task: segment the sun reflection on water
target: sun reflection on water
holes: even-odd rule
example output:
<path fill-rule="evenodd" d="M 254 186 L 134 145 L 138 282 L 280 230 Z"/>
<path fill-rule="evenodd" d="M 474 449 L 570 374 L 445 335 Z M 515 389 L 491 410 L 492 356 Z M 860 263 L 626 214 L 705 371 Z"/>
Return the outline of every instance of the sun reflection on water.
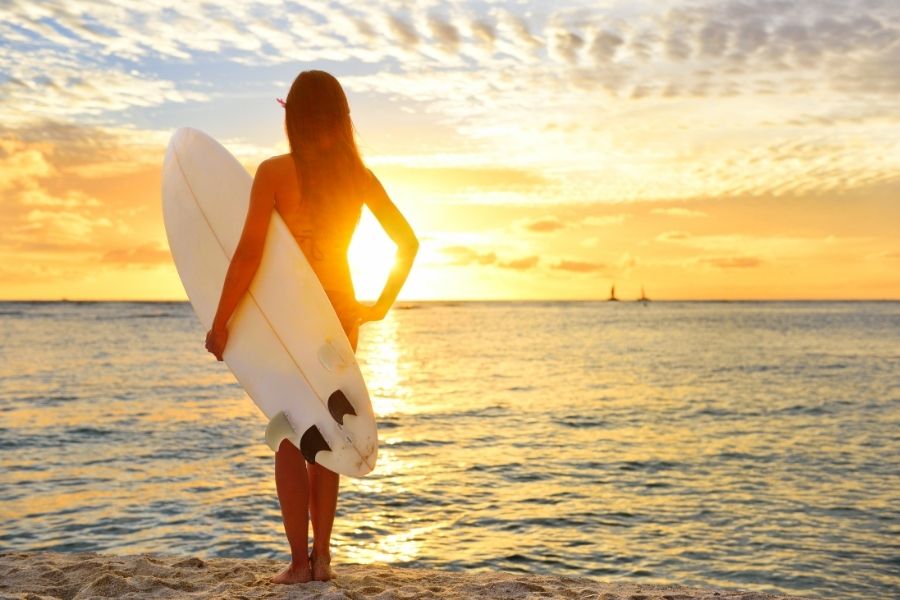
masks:
<path fill-rule="evenodd" d="M 369 544 L 363 545 L 348 544 L 343 550 L 352 557 L 353 561 L 361 564 L 406 562 L 415 560 L 420 553 L 424 538 L 435 529 L 436 525 L 428 525 L 405 529 L 395 533 L 381 536 L 374 545 Z"/>
<path fill-rule="evenodd" d="M 379 418 L 403 411 L 405 404 L 402 399 L 404 388 L 402 384 L 399 364 L 401 354 L 398 342 L 398 331 L 397 320 L 393 313 L 389 313 L 382 321 L 363 325 L 359 354 L 361 367 L 369 390 L 375 415 Z"/>

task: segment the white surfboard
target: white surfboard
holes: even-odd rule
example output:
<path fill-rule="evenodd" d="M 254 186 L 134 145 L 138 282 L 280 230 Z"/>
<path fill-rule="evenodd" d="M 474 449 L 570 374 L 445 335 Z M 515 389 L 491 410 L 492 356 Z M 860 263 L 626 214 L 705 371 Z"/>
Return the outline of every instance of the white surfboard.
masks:
<path fill-rule="evenodd" d="M 274 451 L 283 439 L 290 439 L 307 459 L 338 473 L 360 477 L 374 469 L 377 455 L 377 430 L 368 391 L 345 333 L 316 275 L 277 211 L 273 211 L 259 270 L 228 324 L 229 336 L 222 358 L 245 390 L 270 421 L 264 438 Z M 180 128 L 172 136 L 164 160 L 162 180 L 163 215 L 171 253 L 189 299 L 204 328 L 209 328 L 216 312 L 226 272 L 241 234 L 249 204 L 252 177 L 220 143 L 197 129 Z"/>

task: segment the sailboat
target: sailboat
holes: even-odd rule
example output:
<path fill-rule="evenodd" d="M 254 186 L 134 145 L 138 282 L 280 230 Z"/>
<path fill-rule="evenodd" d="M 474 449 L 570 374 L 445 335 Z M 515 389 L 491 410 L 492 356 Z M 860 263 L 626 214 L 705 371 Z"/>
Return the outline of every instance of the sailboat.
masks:
<path fill-rule="evenodd" d="M 618 298 L 616 298 L 615 293 L 615 284 L 613 284 L 611 288 L 610 295 L 610 297 L 606 300 L 611 301 L 618 301 Z"/>
<path fill-rule="evenodd" d="M 645 294 L 643 285 L 642 284 L 641 291 L 641 295 L 638 301 L 645 305 L 647 305 L 645 304 L 651 300 L 645 295 Z"/>

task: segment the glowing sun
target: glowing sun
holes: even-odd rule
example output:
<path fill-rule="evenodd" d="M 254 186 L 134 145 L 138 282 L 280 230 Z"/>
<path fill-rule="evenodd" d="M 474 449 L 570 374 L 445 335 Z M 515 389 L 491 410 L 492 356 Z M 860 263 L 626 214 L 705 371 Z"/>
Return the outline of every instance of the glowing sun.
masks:
<path fill-rule="evenodd" d="M 381 226 L 369 210 L 364 208 L 362 216 L 349 248 L 348 257 L 356 295 L 359 300 L 372 300 L 377 299 L 395 262 L 396 246 L 384 232 Z"/>

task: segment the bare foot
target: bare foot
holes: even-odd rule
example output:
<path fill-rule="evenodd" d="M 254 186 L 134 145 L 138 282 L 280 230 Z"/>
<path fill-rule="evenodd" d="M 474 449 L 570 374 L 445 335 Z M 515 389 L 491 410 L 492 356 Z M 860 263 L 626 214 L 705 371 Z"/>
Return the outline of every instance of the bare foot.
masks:
<path fill-rule="evenodd" d="M 318 556 L 314 555 L 310 555 L 310 563 L 312 570 L 313 579 L 317 581 L 329 581 L 337 575 L 330 566 L 331 555 Z"/>
<path fill-rule="evenodd" d="M 278 575 L 271 577 L 272 583 L 285 584 L 305 583 L 312 580 L 312 576 L 310 564 L 300 565 L 292 563 Z"/>

